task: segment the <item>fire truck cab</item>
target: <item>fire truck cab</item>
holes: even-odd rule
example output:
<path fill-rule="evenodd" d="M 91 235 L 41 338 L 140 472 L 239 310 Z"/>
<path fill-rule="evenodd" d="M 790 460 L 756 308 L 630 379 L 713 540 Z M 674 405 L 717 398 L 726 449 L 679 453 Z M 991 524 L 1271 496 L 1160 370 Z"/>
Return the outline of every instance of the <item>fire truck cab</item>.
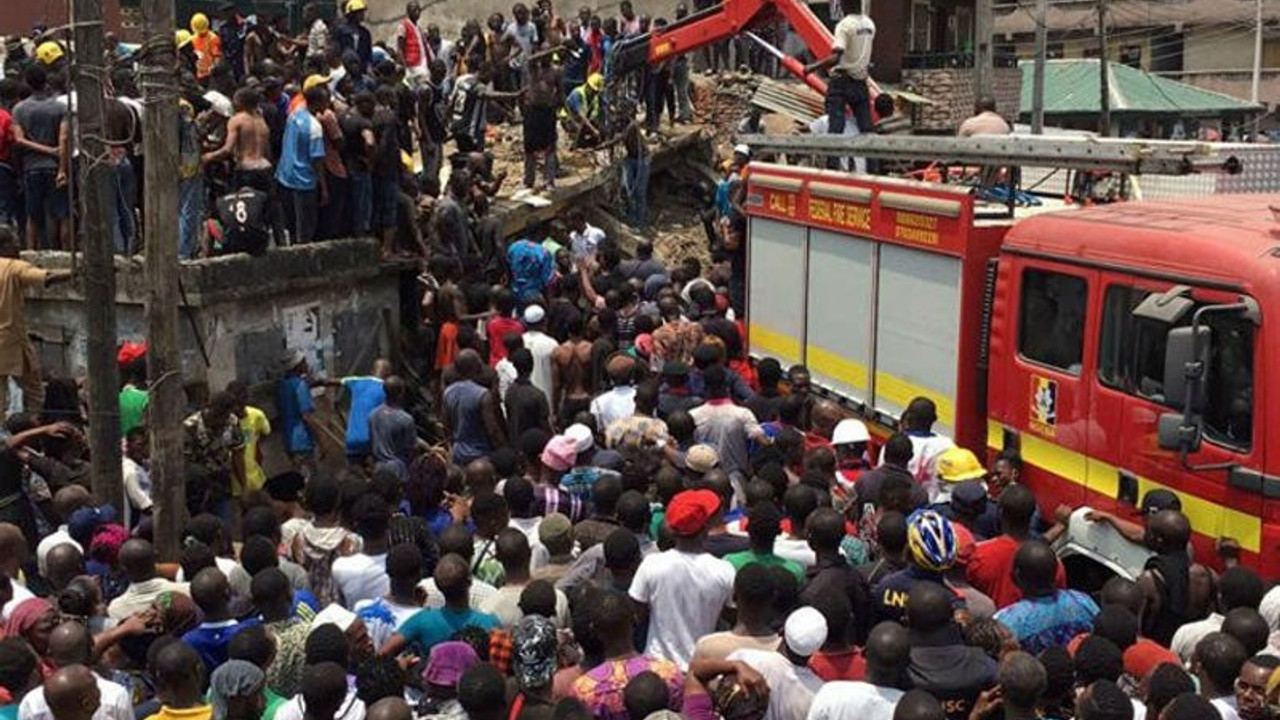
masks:
<path fill-rule="evenodd" d="M 887 434 L 912 398 L 924 395 L 938 407 L 937 431 L 976 451 L 1016 449 L 1024 462 L 1023 481 L 1034 490 L 1046 518 L 1060 505 L 1132 512 L 1142 495 L 1155 487 L 1173 490 L 1192 524 L 1197 559 L 1213 564 L 1215 540 L 1232 537 L 1240 546 L 1242 561 L 1271 578 L 1280 577 L 1280 555 L 1261 551 L 1280 544 L 1280 455 L 1266 452 L 1280 419 L 1266 397 L 1279 376 L 1268 378 L 1266 358 L 1280 351 L 1264 320 L 1280 300 L 1280 229 L 1273 195 L 1221 195 L 1040 212 L 1016 219 L 985 219 L 966 188 L 754 162 L 747 170 L 747 342 L 752 354 L 808 366 L 814 382 Z"/>

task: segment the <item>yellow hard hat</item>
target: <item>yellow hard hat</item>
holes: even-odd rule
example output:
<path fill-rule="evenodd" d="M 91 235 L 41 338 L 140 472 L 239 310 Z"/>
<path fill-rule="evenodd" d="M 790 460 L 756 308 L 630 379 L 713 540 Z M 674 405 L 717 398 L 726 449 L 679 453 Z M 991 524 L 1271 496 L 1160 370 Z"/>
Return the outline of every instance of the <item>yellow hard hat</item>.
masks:
<path fill-rule="evenodd" d="M 303 92 L 306 92 L 316 87 L 326 85 L 330 82 L 331 78 L 329 75 L 323 75 L 313 74 L 306 77 L 303 83 Z"/>
<path fill-rule="evenodd" d="M 190 28 L 193 33 L 198 34 L 202 34 L 208 31 L 210 27 L 210 23 L 208 17 L 202 13 L 195 13 L 190 20 Z"/>
<path fill-rule="evenodd" d="M 587 80 L 587 85 L 591 88 L 598 91 L 604 88 L 604 78 L 602 74 L 598 73 L 592 73 Z"/>
<path fill-rule="evenodd" d="M 365 0 L 348 0 L 345 5 L 344 13 L 348 14 L 368 9 Z"/>
<path fill-rule="evenodd" d="M 974 453 L 967 449 L 959 447 L 953 447 L 943 452 L 938 458 L 936 465 L 938 476 L 946 482 L 959 482 L 983 478 L 987 473 L 985 469 Z"/>
<path fill-rule="evenodd" d="M 178 29 L 175 33 L 175 45 L 179 50 L 189 44 L 192 40 L 192 33 L 185 29 Z"/>
<path fill-rule="evenodd" d="M 52 65 L 64 56 L 64 52 L 61 46 L 57 42 L 47 41 L 42 43 L 37 47 L 36 54 L 37 60 L 44 65 Z"/>

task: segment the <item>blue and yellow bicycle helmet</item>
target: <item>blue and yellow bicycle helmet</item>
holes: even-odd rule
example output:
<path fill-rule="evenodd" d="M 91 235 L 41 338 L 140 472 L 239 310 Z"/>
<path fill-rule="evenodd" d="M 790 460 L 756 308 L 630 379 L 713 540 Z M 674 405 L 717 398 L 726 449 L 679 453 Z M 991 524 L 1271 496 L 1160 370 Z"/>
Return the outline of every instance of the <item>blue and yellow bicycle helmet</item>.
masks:
<path fill-rule="evenodd" d="M 923 569 L 938 572 L 946 570 L 954 564 L 958 546 L 957 537 L 950 521 L 935 511 L 929 510 L 917 510 L 908 519 L 908 546 L 914 563 Z"/>

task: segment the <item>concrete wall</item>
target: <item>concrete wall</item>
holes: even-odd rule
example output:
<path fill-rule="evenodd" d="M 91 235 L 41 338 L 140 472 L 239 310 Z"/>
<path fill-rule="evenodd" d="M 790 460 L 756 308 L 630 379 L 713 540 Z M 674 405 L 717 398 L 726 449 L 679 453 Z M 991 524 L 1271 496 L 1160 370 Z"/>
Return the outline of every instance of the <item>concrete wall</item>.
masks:
<path fill-rule="evenodd" d="M 1235 69 L 1251 68 L 1253 63 L 1254 33 L 1250 30 L 1227 31 L 1221 28 L 1190 29 L 1184 34 L 1183 67 L 1187 70 Z"/>
<path fill-rule="evenodd" d="M 184 264 L 180 273 L 187 303 L 180 310 L 180 339 L 185 383 L 194 390 L 221 390 L 233 378 L 256 384 L 270 380 L 286 348 L 306 351 L 318 374 L 331 376 L 366 371 L 373 360 L 393 350 L 399 325 L 399 270 L 380 265 L 378 244 L 371 240 L 345 240 L 274 250 L 259 258 L 239 255 Z M 79 377 L 85 373 L 86 332 L 82 297 L 74 286 L 57 286 L 27 299 L 28 320 L 31 330 L 43 339 L 36 343 L 47 375 Z M 140 340 L 146 338 L 144 313 L 145 285 L 140 259 L 117 259 L 117 307 L 119 340 Z M 26 258 L 45 267 L 65 267 L 71 262 L 66 253 L 33 253 Z"/>

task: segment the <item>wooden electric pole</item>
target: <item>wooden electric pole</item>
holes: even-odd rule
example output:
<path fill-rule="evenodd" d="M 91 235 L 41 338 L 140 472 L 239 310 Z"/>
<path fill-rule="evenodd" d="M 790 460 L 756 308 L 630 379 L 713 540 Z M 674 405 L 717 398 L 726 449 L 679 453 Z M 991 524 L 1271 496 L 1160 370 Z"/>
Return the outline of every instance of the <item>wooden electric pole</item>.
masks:
<path fill-rule="evenodd" d="M 993 0 L 976 0 L 974 14 L 974 92 L 977 99 L 994 97 L 994 73 L 995 63 L 993 47 L 994 23 Z"/>
<path fill-rule="evenodd" d="M 1047 28 L 1048 0 L 1036 0 L 1035 31 L 1035 64 L 1033 70 L 1033 85 L 1031 119 L 1031 134 L 1043 134 L 1044 122 L 1044 105 L 1045 77 L 1047 58 Z"/>
<path fill-rule="evenodd" d="M 72 0 L 74 51 L 72 67 L 76 95 L 74 113 L 73 141 L 79 149 L 79 244 L 84 253 L 83 287 L 86 324 L 90 420 L 88 427 L 92 466 L 92 487 L 97 501 L 120 507 L 124 501 L 118 400 L 119 380 L 116 362 L 117 325 L 115 300 L 113 171 L 106 147 L 104 78 L 106 74 L 101 6 L 100 0 Z"/>
<path fill-rule="evenodd" d="M 1108 61 L 1108 33 L 1106 23 L 1106 0 L 1098 0 L 1098 29 L 1100 45 L 1099 60 L 1100 74 L 1099 78 L 1100 88 L 1100 110 L 1098 126 L 1098 132 L 1103 137 L 1111 137 L 1111 113 L 1110 80 Z"/>
<path fill-rule="evenodd" d="M 144 215 L 145 269 L 147 290 L 146 317 L 148 332 L 148 374 L 151 382 L 148 417 L 155 516 L 154 538 L 159 556 L 168 562 L 178 560 L 179 539 L 186 513 L 183 444 L 184 397 L 178 334 L 179 290 L 178 286 L 179 130 L 179 89 L 173 27 L 177 27 L 174 0 L 141 0 L 144 35 L 144 59 L 141 70 L 144 105 L 144 141 L 146 201 Z"/>

